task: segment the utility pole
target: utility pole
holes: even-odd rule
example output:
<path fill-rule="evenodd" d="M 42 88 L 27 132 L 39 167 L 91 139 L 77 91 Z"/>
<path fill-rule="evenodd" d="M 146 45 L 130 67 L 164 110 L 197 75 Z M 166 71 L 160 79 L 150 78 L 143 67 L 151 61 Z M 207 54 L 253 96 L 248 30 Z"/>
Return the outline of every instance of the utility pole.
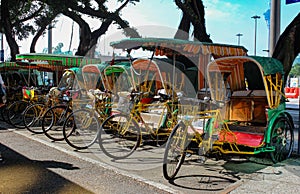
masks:
<path fill-rule="evenodd" d="M 240 33 L 236 34 L 236 35 L 238 38 L 238 45 L 240 45 L 240 37 L 244 35 Z"/>
<path fill-rule="evenodd" d="M 260 19 L 260 16 L 256 15 L 251 17 L 252 18 L 255 20 L 255 25 L 254 40 L 254 55 L 256 55 L 256 44 L 257 30 L 257 19 Z"/>
<path fill-rule="evenodd" d="M 52 52 L 52 27 L 51 23 L 48 27 L 48 54 L 51 54 Z"/>
<path fill-rule="evenodd" d="M 277 42 L 279 38 L 280 34 L 280 19 L 281 5 L 280 7 L 281 1 L 279 0 L 271 0 L 270 17 L 270 27 L 269 50 L 269 56 L 272 56 L 273 53 Z"/>

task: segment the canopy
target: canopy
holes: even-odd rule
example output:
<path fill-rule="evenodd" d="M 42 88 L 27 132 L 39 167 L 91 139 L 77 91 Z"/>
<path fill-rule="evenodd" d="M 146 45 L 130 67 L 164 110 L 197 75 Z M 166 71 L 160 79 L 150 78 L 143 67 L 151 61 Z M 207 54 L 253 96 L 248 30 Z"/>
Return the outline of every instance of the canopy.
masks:
<path fill-rule="evenodd" d="M 4 63 L 0 63 L 0 71 L 6 71 L 13 70 L 17 70 L 22 68 L 23 67 L 19 65 L 15 62 L 2 62 Z"/>
<path fill-rule="evenodd" d="M 6 62 L 0 63 L 0 71 L 9 71 L 23 69 L 36 69 L 41 71 L 45 70 L 40 68 L 34 63 L 24 62 L 19 61 L 17 62 Z"/>
<path fill-rule="evenodd" d="M 246 89 L 245 81 L 247 81 L 249 85 L 250 89 L 264 89 L 263 76 L 279 73 L 284 75 L 283 66 L 278 60 L 269 57 L 245 56 L 238 56 L 234 57 L 228 57 L 217 59 L 209 63 L 207 71 L 208 76 L 208 80 L 211 86 L 217 82 L 214 80 L 213 76 L 217 77 L 216 73 L 218 73 L 223 81 L 228 81 L 229 84 L 232 91 L 242 90 Z M 215 74 L 212 76 L 213 72 Z M 222 86 L 217 86 L 220 88 Z"/>
<path fill-rule="evenodd" d="M 96 64 L 90 64 L 86 65 L 82 68 L 83 78 L 86 85 L 85 87 L 87 90 L 91 89 L 95 89 L 100 87 L 101 86 L 103 90 L 107 89 L 103 83 L 103 75 L 102 75 L 104 70 L 109 64 L 105 62 L 106 63 Z"/>
<path fill-rule="evenodd" d="M 186 56 L 204 54 L 204 55 L 211 54 L 215 58 L 223 57 L 228 56 L 242 56 L 247 55 L 247 49 L 241 46 L 222 44 L 210 43 L 194 41 L 182 40 L 178 39 L 156 38 L 131 38 L 129 39 L 124 39 L 119 41 L 113 42 L 112 41 L 110 45 L 115 48 L 124 49 L 135 49 L 142 48 L 148 50 L 156 51 L 156 55 L 171 55 L 175 53 Z"/>
<path fill-rule="evenodd" d="M 100 59 L 93 59 L 85 58 L 82 56 L 59 55 L 52 54 L 36 53 L 29 53 L 27 54 L 20 54 L 16 55 L 16 59 L 19 61 L 24 61 L 35 62 L 38 67 L 52 70 L 53 71 L 58 70 L 62 70 L 67 68 L 76 67 L 80 67 L 87 64 L 92 64 L 101 63 Z"/>
<path fill-rule="evenodd" d="M 181 62 L 185 65 L 185 68 L 196 67 L 198 68 L 198 76 L 197 85 L 194 86 L 199 90 L 206 87 L 205 74 L 207 65 L 213 57 L 215 59 L 223 57 L 234 56 L 247 56 L 247 49 L 241 46 L 224 44 L 211 43 L 195 41 L 182 40 L 178 39 L 156 38 L 132 38 L 130 39 L 125 39 L 111 43 L 111 47 L 118 49 L 126 49 L 130 51 L 132 49 L 137 49 L 141 48 L 146 50 L 155 51 L 156 56 L 163 55 Z"/>
<path fill-rule="evenodd" d="M 261 66 L 263 70 L 264 75 L 268 75 L 277 73 L 284 74 L 283 64 L 278 60 L 274 58 L 268 57 L 252 56 L 250 57 L 257 61 Z"/>

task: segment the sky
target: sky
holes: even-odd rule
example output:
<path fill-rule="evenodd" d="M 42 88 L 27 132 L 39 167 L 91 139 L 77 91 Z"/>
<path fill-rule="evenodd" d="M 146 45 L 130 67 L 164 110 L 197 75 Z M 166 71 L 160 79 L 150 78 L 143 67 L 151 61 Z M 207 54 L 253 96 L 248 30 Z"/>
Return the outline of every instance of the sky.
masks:
<path fill-rule="evenodd" d="M 248 55 L 254 55 L 254 49 L 255 21 L 251 16 L 257 15 L 261 17 L 257 22 L 256 55 L 265 56 L 269 54 L 264 50 L 268 49 L 268 42 L 269 31 L 263 14 L 269 9 L 269 0 L 203 0 L 205 8 L 206 29 L 212 40 L 215 43 L 231 44 L 238 45 L 238 38 L 237 34 L 243 34 L 240 37 L 240 45 L 248 49 Z M 173 0 L 142 0 L 135 5 L 130 5 L 122 10 L 122 18 L 126 19 L 130 25 L 138 29 L 138 32 L 144 37 L 158 37 L 173 38 L 180 21 L 182 15 L 181 11 L 177 8 Z M 64 44 L 62 51 L 70 50 L 75 51 L 78 45 L 78 25 L 75 23 L 72 29 L 72 22 L 69 18 L 61 16 L 57 19 L 59 20 L 52 32 L 53 36 L 52 43 L 53 48 L 61 42 Z M 125 38 L 115 26 L 111 26 L 105 35 L 100 39 L 98 48 L 100 53 L 110 55 L 112 52 L 108 42 L 119 40 Z M 300 3 L 289 4 L 285 5 L 285 0 L 281 0 L 281 33 L 300 11 Z M 44 48 L 47 48 L 48 42 L 47 34 L 39 40 L 36 47 L 36 52 L 42 52 Z M 32 38 L 27 39 L 29 40 L 19 42 L 21 54 L 29 52 L 30 43 Z M 112 10 L 119 5 L 116 0 L 110 0 L 109 6 Z M 94 29 L 100 24 L 98 21 L 87 19 Z M 8 45 L 4 41 L 4 46 L 5 58 L 9 55 Z M 73 28 L 73 36 L 71 42 L 71 32 Z"/>

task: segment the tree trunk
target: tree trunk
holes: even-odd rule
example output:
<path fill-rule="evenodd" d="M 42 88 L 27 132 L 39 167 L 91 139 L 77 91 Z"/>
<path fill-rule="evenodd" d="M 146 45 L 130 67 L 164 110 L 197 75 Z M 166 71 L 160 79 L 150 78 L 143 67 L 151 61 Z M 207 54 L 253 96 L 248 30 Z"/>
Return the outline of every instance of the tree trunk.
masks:
<path fill-rule="evenodd" d="M 188 40 L 189 38 L 190 25 L 190 21 L 187 15 L 188 14 L 183 13 L 183 15 L 180 22 L 178 29 L 174 37 L 176 39 Z"/>
<path fill-rule="evenodd" d="M 204 42 L 212 42 L 212 41 L 206 31 L 205 18 L 205 12 L 203 2 L 198 0 L 192 0 L 194 1 L 190 2 L 190 5 L 194 11 L 194 14 L 197 15 L 198 20 L 192 20 L 192 23 L 194 27 L 194 40 Z"/>
<path fill-rule="evenodd" d="M 11 54 L 11 61 L 16 61 L 16 55 L 19 54 L 19 47 L 16 41 L 13 36 L 13 31 L 10 19 L 8 4 L 8 2 L 2 1 L 1 6 L 1 23 L 3 26 L 5 36 L 8 44 L 10 48 Z"/>
<path fill-rule="evenodd" d="M 212 42 L 212 41 L 206 31 L 205 22 L 205 17 L 204 19 L 205 13 L 203 12 L 205 12 L 202 0 L 186 0 L 183 2 L 180 0 L 175 0 L 176 5 L 182 10 L 183 14 L 178 30 L 174 37 L 178 37 L 182 36 L 180 32 L 182 30 L 189 33 L 189 28 L 190 24 L 192 24 L 194 28 L 194 39 L 195 41 L 208 42 Z M 183 36 L 184 39 L 188 36 Z"/>
<path fill-rule="evenodd" d="M 292 67 L 294 61 L 300 51 L 300 12 L 294 19 L 287 27 L 280 37 L 273 52 L 272 57 L 277 59 L 283 63 L 285 75 L 284 85 L 286 84 L 287 78 L 290 71 Z"/>

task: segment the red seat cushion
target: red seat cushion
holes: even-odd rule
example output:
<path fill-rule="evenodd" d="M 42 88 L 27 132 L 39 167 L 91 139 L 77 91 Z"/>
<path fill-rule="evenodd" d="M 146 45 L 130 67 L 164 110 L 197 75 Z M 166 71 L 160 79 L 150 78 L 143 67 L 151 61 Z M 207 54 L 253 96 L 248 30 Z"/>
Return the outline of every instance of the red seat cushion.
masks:
<path fill-rule="evenodd" d="M 253 147 L 257 147 L 261 145 L 263 143 L 264 135 L 257 134 L 253 134 L 242 132 L 229 132 L 222 131 L 219 135 L 219 140 L 220 142 L 229 143 L 235 143 L 239 145 L 243 145 Z"/>

